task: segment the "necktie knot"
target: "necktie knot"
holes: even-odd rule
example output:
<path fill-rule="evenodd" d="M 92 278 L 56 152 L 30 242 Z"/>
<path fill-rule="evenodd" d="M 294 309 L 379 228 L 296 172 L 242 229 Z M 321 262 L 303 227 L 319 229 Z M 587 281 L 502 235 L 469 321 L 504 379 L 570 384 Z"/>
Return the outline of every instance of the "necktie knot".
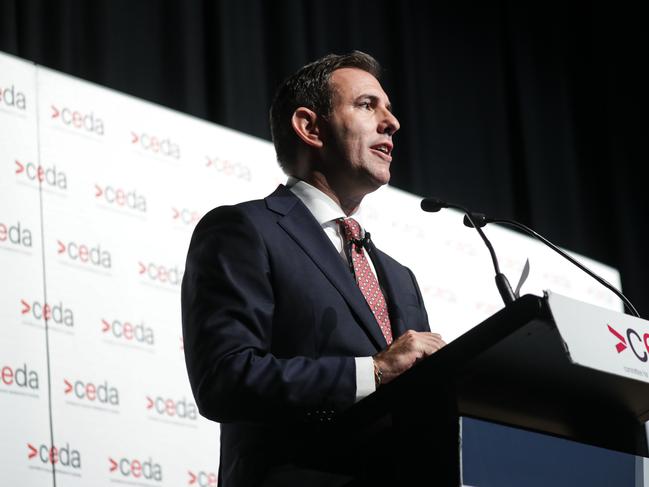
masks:
<path fill-rule="evenodd" d="M 346 241 L 361 240 L 361 229 L 359 223 L 355 219 L 351 218 L 340 218 L 339 222 L 343 230 Z"/>

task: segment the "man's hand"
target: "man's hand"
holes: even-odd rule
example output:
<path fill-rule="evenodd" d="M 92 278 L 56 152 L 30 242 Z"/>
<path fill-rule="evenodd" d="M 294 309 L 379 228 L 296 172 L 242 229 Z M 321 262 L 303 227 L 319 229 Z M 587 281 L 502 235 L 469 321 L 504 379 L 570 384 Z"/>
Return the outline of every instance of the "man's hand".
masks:
<path fill-rule="evenodd" d="M 439 334 L 430 332 L 418 332 L 409 330 L 389 345 L 387 349 L 373 357 L 375 366 L 382 372 L 381 384 L 386 384 L 410 368 L 417 362 L 434 353 L 446 345 Z"/>

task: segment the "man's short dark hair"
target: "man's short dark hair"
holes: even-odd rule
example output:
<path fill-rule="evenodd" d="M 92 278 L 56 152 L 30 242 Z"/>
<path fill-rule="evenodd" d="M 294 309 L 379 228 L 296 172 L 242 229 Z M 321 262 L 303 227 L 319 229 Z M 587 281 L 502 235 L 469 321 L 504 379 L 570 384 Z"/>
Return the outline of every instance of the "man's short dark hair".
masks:
<path fill-rule="evenodd" d="M 272 138 L 275 146 L 278 161 L 283 170 L 290 174 L 296 160 L 298 148 L 300 141 L 292 128 L 291 119 L 295 110 L 299 107 L 305 107 L 310 109 L 320 116 L 326 117 L 331 113 L 333 93 L 330 84 L 331 75 L 335 70 L 343 68 L 358 68 L 371 74 L 378 79 L 380 75 L 381 68 L 378 62 L 371 56 L 360 51 L 352 51 L 351 53 L 340 55 L 330 54 L 304 66 L 284 81 L 277 90 L 270 109 L 270 122 Z"/>

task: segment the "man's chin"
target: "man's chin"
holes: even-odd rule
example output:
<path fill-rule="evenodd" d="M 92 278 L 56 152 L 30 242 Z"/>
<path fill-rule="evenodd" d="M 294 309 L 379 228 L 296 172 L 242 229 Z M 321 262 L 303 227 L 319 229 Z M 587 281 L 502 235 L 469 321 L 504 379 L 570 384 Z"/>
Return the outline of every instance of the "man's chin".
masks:
<path fill-rule="evenodd" d="M 388 184 L 391 178 L 391 174 L 389 170 L 386 170 L 386 171 L 375 174 L 372 175 L 372 179 L 373 179 L 377 189 L 382 186 Z"/>
<path fill-rule="evenodd" d="M 390 179 L 390 174 L 388 171 L 387 174 L 383 173 L 384 174 L 370 174 L 366 179 L 366 193 L 368 194 L 375 191 L 381 187 L 389 183 Z"/>

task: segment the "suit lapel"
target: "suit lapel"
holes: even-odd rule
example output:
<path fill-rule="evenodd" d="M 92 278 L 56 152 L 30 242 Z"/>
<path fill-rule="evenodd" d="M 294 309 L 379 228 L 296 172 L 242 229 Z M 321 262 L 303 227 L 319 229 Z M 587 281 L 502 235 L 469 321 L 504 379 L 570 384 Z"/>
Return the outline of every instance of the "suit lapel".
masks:
<path fill-rule="evenodd" d="M 282 185 L 272 194 L 266 198 L 268 208 L 283 215 L 278 223 L 315 263 L 320 270 L 339 292 L 357 317 L 360 324 L 374 343 L 378 350 L 384 349 L 387 345 L 376 320 L 356 283 L 344 262 L 314 217 L 296 196 Z"/>

